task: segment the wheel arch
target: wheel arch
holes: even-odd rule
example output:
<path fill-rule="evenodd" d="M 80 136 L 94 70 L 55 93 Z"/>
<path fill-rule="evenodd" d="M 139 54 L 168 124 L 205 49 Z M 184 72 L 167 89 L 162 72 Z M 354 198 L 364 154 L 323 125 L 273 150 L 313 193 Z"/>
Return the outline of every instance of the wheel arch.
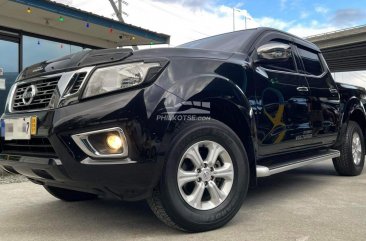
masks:
<path fill-rule="evenodd" d="M 237 134 L 241 141 L 241 145 L 245 148 L 248 156 L 250 168 L 250 187 L 255 186 L 257 181 L 256 174 L 256 162 L 255 127 L 255 123 L 252 109 L 249 100 L 245 94 L 252 95 L 244 92 L 247 88 L 247 85 L 253 84 L 246 79 L 243 67 L 235 64 L 229 64 L 226 70 L 229 69 L 236 73 L 234 76 L 224 76 L 219 70 L 204 74 L 200 73 L 189 78 L 185 78 L 175 82 L 175 86 L 160 86 L 162 88 L 183 100 L 183 103 L 176 103 L 170 108 L 170 112 L 178 114 L 185 113 L 193 113 L 199 108 L 207 107 L 207 103 L 209 103 L 209 117 L 223 123 L 233 130 Z M 171 120 L 168 125 L 167 130 L 163 138 L 162 150 L 165 151 L 170 139 L 169 137 L 179 123 Z"/>
<path fill-rule="evenodd" d="M 240 144 L 244 147 L 248 156 L 249 165 L 250 169 L 250 187 L 255 187 L 257 183 L 256 166 L 256 158 L 255 133 L 255 123 L 253 115 L 251 110 L 239 105 L 227 100 L 219 98 L 209 98 L 202 101 L 187 101 L 183 103 L 192 103 L 192 109 L 196 107 L 193 103 L 210 103 L 210 112 L 209 117 L 222 123 L 229 127 L 239 138 L 241 142 Z M 178 127 L 184 122 L 171 121 L 169 125 L 167 135 L 163 142 L 165 151 L 169 145 L 170 136 L 174 131 Z M 185 113 L 189 112 L 190 109 L 185 109 Z M 176 112 L 179 114 L 179 110 Z"/>
<path fill-rule="evenodd" d="M 346 105 L 343 114 L 342 122 L 342 126 L 339 137 L 339 143 L 343 134 L 344 134 L 349 122 L 349 121 L 353 121 L 357 123 L 360 127 L 363 133 L 365 141 L 366 141 L 366 112 L 364 106 L 358 98 L 354 97 L 349 100 Z"/>
<path fill-rule="evenodd" d="M 250 187 L 255 187 L 257 183 L 256 168 L 256 152 L 254 132 L 255 128 L 255 124 L 254 120 L 250 115 L 250 110 L 243 111 L 236 105 L 226 100 L 216 99 L 211 102 L 213 107 L 212 112 L 212 118 L 221 122 L 225 124 L 237 134 L 241 141 L 241 143 L 245 149 L 247 154 L 250 168 Z"/>
<path fill-rule="evenodd" d="M 350 114 L 347 124 L 349 121 L 353 121 L 357 123 L 360 127 L 363 133 L 363 135 L 366 142 L 366 120 L 365 113 L 360 109 L 356 109 Z"/>

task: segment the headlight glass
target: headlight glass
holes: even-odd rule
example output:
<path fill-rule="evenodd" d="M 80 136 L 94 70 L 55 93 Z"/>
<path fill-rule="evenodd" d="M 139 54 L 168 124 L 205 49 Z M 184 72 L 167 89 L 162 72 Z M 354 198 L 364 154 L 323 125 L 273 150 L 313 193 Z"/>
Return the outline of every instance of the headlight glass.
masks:
<path fill-rule="evenodd" d="M 141 84 L 145 81 L 150 69 L 160 67 L 160 63 L 147 63 L 140 62 L 136 63 L 125 64 L 116 66 L 107 67 L 98 69 L 94 72 L 89 80 L 83 95 L 84 98 L 90 97 L 114 91 L 128 88 L 136 86 Z"/>

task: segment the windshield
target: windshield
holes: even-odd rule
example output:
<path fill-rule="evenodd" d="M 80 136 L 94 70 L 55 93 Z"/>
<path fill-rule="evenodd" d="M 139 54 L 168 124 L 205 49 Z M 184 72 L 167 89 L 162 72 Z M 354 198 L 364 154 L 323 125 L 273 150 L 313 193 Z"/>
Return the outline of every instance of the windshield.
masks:
<path fill-rule="evenodd" d="M 255 29 L 249 29 L 251 30 L 246 30 L 227 33 L 198 40 L 194 41 L 179 46 L 177 47 L 186 48 L 203 49 L 220 51 L 231 52 L 236 52 L 240 51 L 244 44 L 252 37 L 255 32 Z"/>

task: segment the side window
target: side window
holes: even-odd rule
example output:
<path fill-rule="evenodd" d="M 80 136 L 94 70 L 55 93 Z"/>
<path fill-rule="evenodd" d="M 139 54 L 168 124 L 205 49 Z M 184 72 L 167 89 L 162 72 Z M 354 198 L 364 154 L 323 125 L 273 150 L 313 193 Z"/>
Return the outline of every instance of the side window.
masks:
<path fill-rule="evenodd" d="M 304 71 L 300 71 L 303 72 L 304 72 L 304 74 L 314 75 L 317 76 L 322 74 L 323 73 L 323 69 L 321 63 L 318 53 L 315 53 L 304 49 L 300 47 L 298 47 L 299 53 L 304 65 Z"/>
<path fill-rule="evenodd" d="M 259 65 L 267 69 L 274 70 L 289 72 L 297 72 L 296 67 L 294 61 L 294 56 L 291 47 L 291 45 L 286 43 L 274 41 L 271 41 L 259 47 L 257 50 Z"/>

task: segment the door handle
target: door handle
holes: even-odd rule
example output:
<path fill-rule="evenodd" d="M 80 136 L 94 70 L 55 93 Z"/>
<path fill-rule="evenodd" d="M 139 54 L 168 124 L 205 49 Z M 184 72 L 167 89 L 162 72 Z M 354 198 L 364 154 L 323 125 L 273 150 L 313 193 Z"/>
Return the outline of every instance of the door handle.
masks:
<path fill-rule="evenodd" d="M 334 94 L 338 94 L 338 90 L 334 88 L 331 88 L 329 89 L 330 93 Z"/>
<path fill-rule="evenodd" d="M 309 91 L 308 87 L 297 87 L 297 91 L 300 92 L 308 92 Z"/>

